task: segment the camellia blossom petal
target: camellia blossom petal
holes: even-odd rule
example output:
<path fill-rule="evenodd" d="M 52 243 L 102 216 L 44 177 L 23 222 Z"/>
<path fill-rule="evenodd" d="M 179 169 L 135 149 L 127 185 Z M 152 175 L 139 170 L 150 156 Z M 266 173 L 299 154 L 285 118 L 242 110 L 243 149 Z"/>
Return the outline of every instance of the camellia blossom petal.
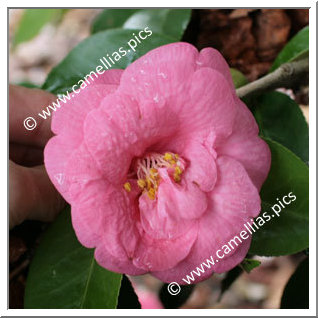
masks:
<path fill-rule="evenodd" d="M 55 135 L 48 143 L 45 149 L 45 165 L 51 180 L 62 195 L 71 205 L 72 223 L 79 241 L 88 248 L 95 248 L 95 258 L 100 265 L 110 270 L 131 275 L 150 273 L 164 281 L 184 283 L 182 279 L 231 239 L 242 231 L 245 224 L 260 213 L 259 191 L 267 176 L 270 166 L 270 152 L 268 146 L 258 135 L 258 127 L 254 118 L 246 106 L 236 95 L 228 65 L 219 52 L 211 48 L 206 48 L 199 52 L 192 45 L 185 43 L 173 43 L 151 51 L 123 70 L 108 70 L 94 83 L 89 86 L 55 113 L 52 120 L 52 129 Z M 243 260 L 250 246 L 250 237 L 239 246 L 198 278 L 196 282 L 207 278 L 215 272 L 220 273 L 230 270 Z"/>

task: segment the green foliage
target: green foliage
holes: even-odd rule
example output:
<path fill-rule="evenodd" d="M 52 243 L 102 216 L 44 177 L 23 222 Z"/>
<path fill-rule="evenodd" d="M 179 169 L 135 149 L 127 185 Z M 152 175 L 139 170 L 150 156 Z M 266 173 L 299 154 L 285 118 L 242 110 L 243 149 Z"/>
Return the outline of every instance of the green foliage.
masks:
<path fill-rule="evenodd" d="M 308 125 L 298 104 L 286 95 L 278 92 L 271 92 L 269 93 L 263 94 L 256 98 L 254 102 L 256 106 L 253 112 L 258 123 L 261 135 L 266 138 L 269 138 L 280 143 L 296 154 L 299 157 L 306 163 L 308 163 L 309 157 L 309 136 Z"/>
<path fill-rule="evenodd" d="M 247 84 L 248 82 L 248 81 L 244 74 L 243 74 L 239 71 L 233 68 L 230 68 L 231 75 L 234 83 L 234 85 L 236 89 Z"/>
<path fill-rule="evenodd" d="M 36 309 L 40 308 L 44 309 L 61 308 L 67 309 L 82 308 L 116 308 L 118 295 L 121 282 L 122 275 L 108 271 L 97 264 L 94 258 L 94 250 L 84 248 L 78 241 L 71 224 L 71 218 L 69 209 L 65 209 L 57 219 L 46 232 L 42 239 L 30 266 L 26 287 L 25 296 L 25 308 L 31 309 Z"/>
<path fill-rule="evenodd" d="M 122 28 L 126 20 L 132 15 L 138 11 L 140 11 L 140 9 L 105 9 L 95 19 L 92 25 L 92 33 L 96 33 L 102 31 L 115 28 Z"/>
<path fill-rule="evenodd" d="M 308 166 L 289 150 L 280 144 L 272 140 L 266 139 L 271 151 L 272 159 L 271 169 L 268 177 L 263 186 L 261 191 L 262 207 L 262 213 L 266 212 L 271 216 L 271 220 L 265 223 L 253 236 L 252 244 L 249 253 L 266 256 L 276 256 L 296 253 L 308 247 L 309 241 L 308 235 L 309 229 L 309 171 Z M 282 198 L 291 192 L 296 196 L 296 199 L 280 211 L 278 217 L 272 208 L 274 204 L 278 204 L 278 199 L 282 201 Z M 277 207 L 273 209 L 279 210 Z"/>
<path fill-rule="evenodd" d="M 286 286 L 281 300 L 281 304 L 280 309 L 309 309 L 309 258 L 307 257 L 298 267 L 295 272 L 291 277 Z"/>
<path fill-rule="evenodd" d="M 271 71 L 273 71 L 283 64 L 298 59 L 307 55 L 308 55 L 309 49 L 309 27 L 307 26 L 300 31 L 287 43 L 283 49 L 278 55 L 275 60 L 271 68 Z"/>
<path fill-rule="evenodd" d="M 43 27 L 45 25 L 49 22 L 58 20 L 63 14 L 63 9 L 25 9 L 17 30 L 14 36 L 14 44 L 15 46 L 23 42 L 30 40 L 38 34 Z"/>
<path fill-rule="evenodd" d="M 121 57 L 113 66 L 112 68 L 119 68 L 124 69 L 135 60 L 156 47 L 173 42 L 171 38 L 154 33 L 139 44 L 133 52 L 126 43 L 133 37 L 132 34 L 135 30 L 138 34 L 138 30 L 113 29 L 94 34 L 83 41 L 70 52 L 65 59 L 54 68 L 53 69 L 48 76 L 42 88 L 53 93 L 58 94 L 64 93 L 68 90 L 81 79 L 86 75 L 95 70 L 98 65 L 102 65 L 100 59 L 115 52 L 119 52 L 120 47 L 127 51 L 127 55 Z"/>
<path fill-rule="evenodd" d="M 116 9 L 106 9 L 95 19 L 92 29 L 92 34 L 107 29 L 120 27 L 126 29 L 143 29 L 147 27 L 153 31 L 154 33 L 167 35 L 173 38 L 177 41 L 181 39 L 182 35 L 186 28 L 189 22 L 191 14 L 191 9 Z"/>
<path fill-rule="evenodd" d="M 249 273 L 255 268 L 259 266 L 260 266 L 261 262 L 259 261 L 258 260 L 245 258 L 241 263 L 240 265 L 242 269 L 248 273 Z"/>

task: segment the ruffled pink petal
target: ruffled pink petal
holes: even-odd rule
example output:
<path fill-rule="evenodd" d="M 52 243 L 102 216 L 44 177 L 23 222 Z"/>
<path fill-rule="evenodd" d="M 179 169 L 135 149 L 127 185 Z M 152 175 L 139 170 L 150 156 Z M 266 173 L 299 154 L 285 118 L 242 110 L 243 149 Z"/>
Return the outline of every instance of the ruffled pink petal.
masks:
<path fill-rule="evenodd" d="M 140 235 L 137 228 L 138 218 L 137 205 L 133 202 L 137 199 L 130 196 L 125 190 L 115 189 L 109 193 L 109 195 L 105 201 L 105 205 L 104 209 L 107 210 L 107 214 L 104 212 L 102 238 L 98 244 L 95 254 L 97 261 L 103 266 L 112 270 L 129 274 L 137 275 L 145 272 L 144 269 L 137 268 L 133 263 L 133 259 L 135 256 L 135 251 L 140 244 Z"/>
<path fill-rule="evenodd" d="M 179 93 L 181 93 L 188 77 L 193 73 L 196 67 L 195 61 L 199 54 L 196 48 L 190 44 L 178 42 L 162 46 L 151 51 L 146 54 L 127 67 L 121 79 L 120 90 L 125 93 L 135 97 L 139 100 L 155 100 L 158 98 L 167 98 L 176 95 L 180 97 Z"/>
<path fill-rule="evenodd" d="M 100 171 L 99 171 L 93 158 L 88 151 L 86 146 L 83 142 L 79 148 L 72 152 L 69 158 L 65 167 L 65 172 L 64 176 L 65 184 L 69 185 L 67 193 L 68 197 L 68 202 L 72 204 L 81 201 L 82 193 L 86 191 L 86 187 L 92 182 L 97 181 L 102 179 L 102 175 Z"/>
<path fill-rule="evenodd" d="M 111 254 L 108 251 L 103 245 L 99 245 L 95 250 L 95 255 L 94 255 L 96 260 L 99 265 L 111 271 L 120 273 L 124 273 L 128 275 L 141 275 L 147 273 L 147 271 L 136 267 L 132 264 L 131 260 L 128 259 L 124 257 L 125 258 L 120 258 Z"/>
<path fill-rule="evenodd" d="M 216 186 L 210 194 L 210 201 L 207 211 L 200 220 L 200 225 L 198 233 L 198 238 L 187 258 L 179 264 L 172 271 L 158 272 L 152 274 L 162 280 L 167 282 L 176 281 L 182 283 L 182 279 L 192 271 L 201 266 L 201 262 L 203 262 L 211 256 L 215 259 L 216 251 L 220 249 L 243 230 L 245 230 L 244 224 L 252 218 L 258 216 L 260 209 L 260 200 L 258 192 L 241 164 L 233 159 L 224 156 L 217 159 L 218 173 L 218 180 Z M 224 272 L 237 265 L 244 257 L 250 242 L 242 240 L 241 250 L 235 249 L 221 260 L 210 270 L 208 270 L 201 276 L 196 278 L 196 282 L 206 279 L 213 271 Z M 237 252 L 236 258 L 233 256 Z"/>
<path fill-rule="evenodd" d="M 162 108 L 158 108 L 153 102 L 137 104 L 126 95 L 120 94 L 113 94 L 103 100 L 100 108 L 91 112 L 87 117 L 84 125 L 85 139 L 88 149 L 95 159 L 99 168 L 110 182 L 119 184 L 124 182 L 132 160 L 135 157 L 143 156 L 147 148 L 163 138 L 172 134 L 178 128 L 175 124 L 177 117 L 167 110 Z"/>
<path fill-rule="evenodd" d="M 168 174 L 166 169 L 159 169 L 161 180 L 156 200 L 150 200 L 147 194 L 143 194 L 139 199 L 139 206 L 141 222 L 144 231 L 153 238 L 160 239 L 170 239 L 172 240 L 186 233 L 193 226 L 193 219 L 199 218 L 205 211 L 207 207 L 207 201 L 206 196 L 196 185 L 191 182 L 182 181 L 180 185 L 173 182 Z"/>
<path fill-rule="evenodd" d="M 190 229 L 183 235 L 175 239 L 171 240 L 159 239 L 155 239 L 151 237 L 145 233 L 141 235 L 141 239 L 136 249 L 133 262 L 136 267 L 144 269 L 148 271 L 158 271 L 165 270 L 169 269 L 173 267 L 187 256 L 190 252 L 191 248 L 197 237 L 198 229 L 198 224 L 196 220 Z"/>
<path fill-rule="evenodd" d="M 93 85 L 113 85 L 118 86 L 120 82 L 121 77 L 124 71 L 125 70 L 119 69 L 109 69 L 111 70 L 106 70 L 103 74 L 99 74 L 97 80 L 93 74 L 92 76 L 94 79 Z"/>
<path fill-rule="evenodd" d="M 218 72 L 209 68 L 201 68 L 195 72 L 191 78 L 191 86 L 189 92 L 189 98 L 178 114 L 181 122 L 181 129 L 183 134 L 192 134 L 197 131 L 205 131 L 208 129 L 214 133 L 217 140 L 222 140 L 230 135 L 232 131 L 232 127 L 237 106 L 233 97 L 231 89 L 226 79 Z"/>
<path fill-rule="evenodd" d="M 211 154 L 203 144 L 205 139 L 202 139 L 202 143 L 196 140 L 192 140 L 187 143 L 187 145 L 182 152 L 182 156 L 190 163 L 187 167 L 184 176 L 188 180 L 186 181 L 194 183 L 203 191 L 208 192 L 212 190 L 216 182 L 217 178 L 217 169 L 215 161 L 215 157 L 211 155 Z"/>
<path fill-rule="evenodd" d="M 255 185 L 259 191 L 267 176 L 270 168 L 271 160 L 271 154 L 268 146 L 258 135 L 258 127 L 253 116 L 244 103 L 237 98 L 237 103 L 239 107 L 233 129 L 232 135 L 221 145 L 217 149 L 218 155 L 225 155 L 233 158 L 239 161 L 245 168 Z"/>
<path fill-rule="evenodd" d="M 80 142 L 83 137 L 83 124 L 84 120 L 89 112 L 95 108 L 99 107 L 101 102 L 104 97 L 111 93 L 115 91 L 117 87 L 116 85 L 99 85 L 95 85 L 89 86 L 82 90 L 78 95 L 74 94 L 72 98 L 64 104 L 63 102 L 60 102 L 61 107 L 54 112 L 52 111 L 53 115 L 51 129 L 56 134 L 66 134 L 70 137 L 67 138 L 74 138 Z"/>
<path fill-rule="evenodd" d="M 66 177 L 66 167 L 67 163 L 75 148 L 77 141 L 71 138 L 63 138 L 60 136 L 55 136 L 49 140 L 44 150 L 44 161 L 46 169 L 50 179 L 56 188 L 66 201 L 70 202 L 69 189 L 71 184 L 71 180 Z"/>
<path fill-rule="evenodd" d="M 235 89 L 230 71 L 229 65 L 228 65 L 226 61 L 220 53 L 220 52 L 213 48 L 205 48 L 200 51 L 200 54 L 197 60 L 198 69 L 199 68 L 204 67 L 208 67 L 213 69 L 219 72 L 225 77 L 228 82 L 228 83 L 233 90 Z"/>

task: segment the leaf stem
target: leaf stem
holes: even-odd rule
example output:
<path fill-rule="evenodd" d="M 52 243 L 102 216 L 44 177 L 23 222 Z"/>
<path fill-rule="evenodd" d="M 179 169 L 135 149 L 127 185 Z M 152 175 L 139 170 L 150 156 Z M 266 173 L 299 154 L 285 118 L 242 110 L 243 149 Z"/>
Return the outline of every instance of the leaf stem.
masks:
<path fill-rule="evenodd" d="M 236 92 L 239 98 L 247 97 L 248 96 L 258 94 L 271 90 L 282 87 L 291 87 L 301 79 L 309 73 L 309 59 L 305 58 L 297 61 L 287 63 L 282 65 L 277 69 L 273 72 L 255 81 L 241 87 L 236 90 Z"/>

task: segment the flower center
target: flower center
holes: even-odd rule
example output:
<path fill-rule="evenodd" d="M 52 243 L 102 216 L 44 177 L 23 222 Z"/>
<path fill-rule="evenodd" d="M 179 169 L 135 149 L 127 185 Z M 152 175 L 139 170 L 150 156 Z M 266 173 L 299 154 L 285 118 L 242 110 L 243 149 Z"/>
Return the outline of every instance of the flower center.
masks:
<path fill-rule="evenodd" d="M 185 162 L 178 154 L 167 152 L 163 155 L 158 153 L 150 153 L 142 158 L 138 158 L 136 162 L 135 169 L 137 177 L 137 184 L 140 189 L 147 194 L 150 199 L 153 200 L 155 199 L 161 178 L 160 179 L 159 169 L 165 168 L 176 183 L 180 183 L 182 174 L 185 168 Z M 131 190 L 131 185 L 128 181 L 124 185 L 125 191 L 130 192 Z"/>

